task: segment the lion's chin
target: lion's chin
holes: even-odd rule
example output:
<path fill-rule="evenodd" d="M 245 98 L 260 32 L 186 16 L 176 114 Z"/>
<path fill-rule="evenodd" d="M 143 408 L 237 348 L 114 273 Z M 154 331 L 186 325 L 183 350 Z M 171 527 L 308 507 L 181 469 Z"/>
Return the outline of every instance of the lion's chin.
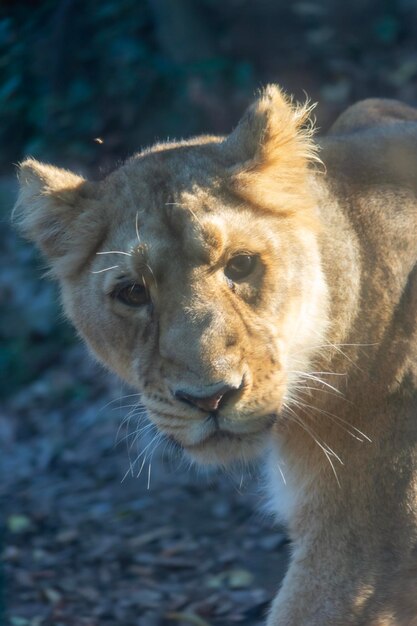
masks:
<path fill-rule="evenodd" d="M 268 432 L 264 431 L 256 434 L 237 434 L 226 431 L 217 430 L 213 433 L 197 444 L 187 444 L 178 442 L 187 457 L 200 465 L 209 466 L 227 466 L 237 462 L 246 463 L 253 460 L 262 453 L 268 441 Z"/>

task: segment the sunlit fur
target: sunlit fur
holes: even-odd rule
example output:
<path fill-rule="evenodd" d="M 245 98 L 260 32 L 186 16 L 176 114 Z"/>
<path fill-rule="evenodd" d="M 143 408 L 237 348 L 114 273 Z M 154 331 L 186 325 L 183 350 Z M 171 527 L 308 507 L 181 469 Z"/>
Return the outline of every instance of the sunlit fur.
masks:
<path fill-rule="evenodd" d="M 161 435 L 183 449 L 188 457 L 206 465 L 226 465 L 259 455 L 264 458 L 273 508 L 287 521 L 294 548 L 291 565 L 270 614 L 268 626 L 409 626 L 417 622 L 415 598 L 417 537 L 417 403 L 416 399 L 417 361 L 417 202 L 417 116 L 414 110 L 392 102 L 367 101 L 348 110 L 320 143 L 320 161 L 309 118 L 311 106 L 296 104 L 273 85 L 265 89 L 228 137 L 203 137 L 157 145 L 138 154 L 100 182 L 92 183 L 75 174 L 29 159 L 20 164 L 20 193 L 14 217 L 28 237 L 36 241 L 50 262 L 51 274 L 59 280 L 65 311 L 97 357 L 138 390 L 147 414 L 159 431 L 131 461 L 131 474 L 139 474 Z M 220 382 L 240 388 L 223 402 L 214 416 L 174 398 L 178 389 L 195 396 L 207 396 Z M 127 282 L 143 284 L 150 301 L 136 309 L 117 301 L 116 286 Z M 250 275 L 232 284 L 224 272 L 229 260 L 240 253 L 257 258 Z M 138 426 L 127 435 L 130 448 L 145 427 Z M 143 412 L 134 405 L 126 420 Z"/>

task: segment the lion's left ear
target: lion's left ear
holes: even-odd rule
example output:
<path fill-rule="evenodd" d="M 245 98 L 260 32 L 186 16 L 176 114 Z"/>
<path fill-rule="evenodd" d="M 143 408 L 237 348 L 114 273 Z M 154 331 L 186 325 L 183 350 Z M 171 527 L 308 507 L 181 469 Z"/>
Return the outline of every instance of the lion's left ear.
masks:
<path fill-rule="evenodd" d="M 13 213 L 13 219 L 26 237 L 35 242 L 50 262 L 53 273 L 61 277 L 67 276 L 77 271 L 96 242 L 101 233 L 100 216 L 91 211 L 91 185 L 84 178 L 69 171 L 36 161 L 28 158 L 19 167 L 18 177 L 19 181 L 19 195 Z"/>
<path fill-rule="evenodd" d="M 313 124 L 310 118 L 311 110 L 315 107 L 308 104 L 296 104 L 275 85 L 269 85 L 263 91 L 258 99 L 248 109 L 235 129 L 220 146 L 231 165 L 229 169 L 236 190 L 248 198 L 263 204 L 277 203 L 276 192 L 280 189 L 281 201 L 287 205 L 298 193 L 304 185 L 310 163 L 318 160 L 316 146 L 313 140 Z"/>

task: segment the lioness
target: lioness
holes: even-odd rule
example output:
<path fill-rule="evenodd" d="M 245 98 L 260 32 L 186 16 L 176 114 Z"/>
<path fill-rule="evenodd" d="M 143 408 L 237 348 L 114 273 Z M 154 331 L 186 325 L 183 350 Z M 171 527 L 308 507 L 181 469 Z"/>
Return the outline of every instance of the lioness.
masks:
<path fill-rule="evenodd" d="M 288 525 L 293 544 L 292 563 L 270 612 L 268 626 L 409 626 L 417 623 L 417 111 L 394 101 L 367 100 L 348 109 L 316 144 L 307 105 L 296 105 L 275 86 L 268 86 L 228 137 L 202 136 L 185 141 L 158 144 L 138 154 L 100 182 L 94 183 L 67 171 L 29 159 L 20 164 L 20 194 L 14 211 L 26 236 L 35 241 L 50 261 L 52 274 L 59 280 L 65 312 L 98 358 L 138 390 L 150 418 L 165 435 L 201 464 L 222 464 L 264 455 L 273 505 Z"/>

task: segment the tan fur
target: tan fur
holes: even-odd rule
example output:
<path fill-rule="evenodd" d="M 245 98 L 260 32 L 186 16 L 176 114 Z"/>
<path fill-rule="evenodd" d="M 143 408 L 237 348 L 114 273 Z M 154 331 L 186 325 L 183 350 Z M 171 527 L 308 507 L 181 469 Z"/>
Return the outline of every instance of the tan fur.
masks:
<path fill-rule="evenodd" d="M 417 199 L 417 112 L 392 101 L 366 101 L 350 108 L 320 142 L 321 167 L 308 121 L 309 107 L 294 105 L 276 86 L 268 86 L 228 138 L 207 137 L 159 145 L 140 153 L 102 181 L 94 184 L 67 172 L 28 159 L 20 167 L 21 192 L 14 212 L 24 232 L 42 248 L 60 285 L 65 311 L 98 358 L 139 390 L 151 420 L 193 458 L 207 464 L 224 464 L 269 450 L 270 488 L 289 504 L 285 513 L 294 548 L 290 568 L 270 612 L 268 626 L 411 626 L 417 623 L 417 456 Z M 177 389 L 195 396 L 210 396 L 220 383 L 241 387 L 221 404 L 215 419 L 172 396 Z M 116 285 L 126 280 L 147 286 L 151 303 L 131 309 L 112 296 Z M 224 269 L 236 254 L 258 255 L 255 270 L 240 282 L 230 283 Z"/>

